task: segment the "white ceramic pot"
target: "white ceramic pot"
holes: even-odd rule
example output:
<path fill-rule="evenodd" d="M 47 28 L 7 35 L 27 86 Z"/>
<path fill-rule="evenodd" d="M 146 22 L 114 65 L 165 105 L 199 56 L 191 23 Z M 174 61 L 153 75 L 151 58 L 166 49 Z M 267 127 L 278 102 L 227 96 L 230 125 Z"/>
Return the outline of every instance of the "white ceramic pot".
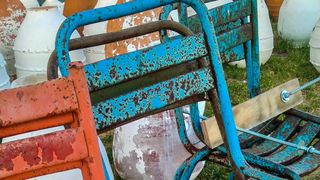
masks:
<path fill-rule="evenodd" d="M 51 6 L 57 6 L 58 10 L 61 14 L 63 14 L 64 8 L 64 3 L 63 3 L 58 0 L 46 0 L 42 5 L 42 7 Z"/>
<path fill-rule="evenodd" d="M 305 46 L 309 42 L 311 33 L 317 21 L 320 17 L 320 0 L 310 0 L 306 1 L 296 0 L 285 0 L 282 5 L 280 9 L 278 24 L 278 32 L 282 38 L 292 42 L 293 46 L 297 48 Z"/>
<path fill-rule="evenodd" d="M 45 7 L 33 8 L 29 9 L 25 18 L 20 28 L 16 39 L 14 43 L 14 50 L 15 54 L 16 62 L 15 66 L 17 71 L 17 78 L 22 77 L 31 74 L 36 73 L 47 72 L 47 63 L 49 58 L 55 47 L 55 40 L 57 32 L 61 24 L 66 18 L 60 13 L 58 11 L 56 7 L 50 6 L 52 7 Z M 81 61 L 85 61 L 83 50 L 77 50 L 70 53 L 72 60 Z M 80 37 L 76 31 L 72 34 L 72 38 Z"/>
<path fill-rule="evenodd" d="M 15 75 L 14 60 L 14 53 L 12 49 L 14 40 L 15 40 L 18 30 L 26 14 L 26 9 L 22 3 L 18 0 L 1 0 L 0 3 L 0 52 L 4 57 L 7 63 L 7 71 L 11 77 Z"/>
<path fill-rule="evenodd" d="M 259 0 L 257 1 L 258 5 L 258 24 L 259 44 L 259 55 L 260 65 L 262 65 L 266 63 L 270 58 L 272 54 L 274 46 L 274 37 L 270 19 L 269 17 L 269 13 L 268 9 L 264 0 Z M 240 61 L 228 63 L 231 65 L 234 65 L 241 68 L 246 68 L 246 63 L 244 59 Z"/>
<path fill-rule="evenodd" d="M 37 7 L 39 7 L 39 4 L 37 0 L 20 0 L 26 9 Z"/>
<path fill-rule="evenodd" d="M 177 169 L 187 158 L 191 156 L 184 147 L 179 138 L 176 122 L 173 110 L 171 110 L 144 118 L 129 124 L 119 127 L 114 131 L 113 152 L 115 167 L 120 176 L 125 179 L 173 179 Z M 188 135 L 194 144 L 198 141 L 198 140 L 193 133 L 189 119 L 186 123 Z M 194 179 L 200 173 L 204 165 L 204 162 L 200 162 L 196 167 L 190 179 Z"/>
<path fill-rule="evenodd" d="M 98 46 L 85 49 L 84 51 L 87 59 L 87 63 L 93 63 L 106 58 L 106 56 L 105 45 L 102 45 Z M 96 35 L 97 34 L 106 33 L 107 31 L 108 20 L 103 22 L 101 22 L 85 26 L 83 32 L 84 36 Z M 98 0 L 98 1 L 95 7 L 96 8 L 104 7 L 113 5 L 117 4 L 117 0 L 112 0 L 106 1 L 102 0 Z"/>
<path fill-rule="evenodd" d="M 4 58 L 0 52 L 0 91 L 5 89 L 9 89 L 10 87 L 10 79 L 7 73 L 5 65 L 6 65 L 6 63 L 4 59 Z"/>
<path fill-rule="evenodd" d="M 309 43 L 310 47 L 310 60 L 311 62 L 317 70 L 319 73 L 320 71 L 320 19 L 319 19 L 311 35 L 311 38 Z"/>

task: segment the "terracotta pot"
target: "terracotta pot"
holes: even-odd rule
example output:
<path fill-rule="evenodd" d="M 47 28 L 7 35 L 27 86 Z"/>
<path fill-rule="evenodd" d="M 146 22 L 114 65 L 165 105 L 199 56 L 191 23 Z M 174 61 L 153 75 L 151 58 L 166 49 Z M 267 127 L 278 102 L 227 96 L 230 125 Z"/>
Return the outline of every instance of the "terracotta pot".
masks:
<path fill-rule="evenodd" d="M 277 20 L 279 15 L 279 11 L 282 4 L 284 0 L 267 0 L 265 1 L 267 5 L 269 10 L 270 16 L 273 20 Z"/>
<path fill-rule="evenodd" d="M 2 53 L 7 63 L 7 69 L 10 76 L 15 76 L 14 61 L 14 55 L 12 47 L 17 34 L 19 28 L 26 14 L 26 9 L 22 3 L 18 0 L 1 0 L 0 3 L 0 53 Z"/>
<path fill-rule="evenodd" d="M 65 18 L 62 14 L 58 12 L 57 7 L 45 7 L 33 8 L 28 10 L 27 15 L 20 28 L 16 39 L 14 45 L 14 50 L 15 54 L 16 62 L 15 66 L 17 70 L 17 74 L 18 78 L 24 76 L 31 74 L 38 73 L 45 73 L 47 70 L 47 63 L 49 58 L 55 47 L 55 40 L 56 34 L 61 24 L 65 19 Z M 86 59 L 82 50 L 78 50 L 70 52 L 72 60 L 83 61 Z M 76 31 L 72 36 L 72 38 L 80 37 Z"/>
<path fill-rule="evenodd" d="M 97 0 L 77 0 L 77 3 L 74 3 L 74 0 L 66 0 L 65 2 L 63 14 L 67 17 L 78 12 L 84 11 L 86 10 L 93 9 L 97 3 Z M 83 35 L 83 31 L 84 27 L 81 27 L 77 29 L 77 30 L 82 37 Z"/>
<path fill-rule="evenodd" d="M 294 47 L 299 48 L 307 45 L 310 39 L 311 34 L 317 22 L 320 17 L 320 0 L 310 0 L 306 1 L 296 0 L 285 0 L 282 5 L 280 11 L 278 23 L 278 30 L 279 34 L 282 38 L 292 42 Z"/>

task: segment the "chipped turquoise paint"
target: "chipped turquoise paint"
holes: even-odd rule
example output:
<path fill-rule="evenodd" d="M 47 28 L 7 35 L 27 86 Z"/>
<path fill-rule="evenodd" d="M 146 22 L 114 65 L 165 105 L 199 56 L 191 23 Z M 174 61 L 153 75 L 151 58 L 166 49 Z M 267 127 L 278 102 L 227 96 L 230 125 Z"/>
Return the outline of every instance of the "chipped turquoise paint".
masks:
<path fill-rule="evenodd" d="M 209 69 L 207 68 L 198 71 L 185 74 L 173 79 L 159 83 L 149 87 L 142 89 L 117 97 L 113 98 L 97 104 L 93 106 L 93 110 L 97 126 L 97 129 L 103 129 L 107 127 L 134 117 L 138 114 L 144 114 L 148 112 L 162 108 L 169 104 L 182 100 L 195 94 L 200 94 L 205 92 L 213 88 L 213 80 Z"/>
<path fill-rule="evenodd" d="M 145 0 L 137 0 L 114 6 L 105 7 L 78 13 L 70 17 L 62 24 L 57 36 L 56 43 L 56 49 L 58 61 L 62 76 L 68 76 L 67 67 L 70 61 L 68 49 L 69 41 L 71 34 L 78 27 L 98 22 L 112 19 L 167 5 L 178 2 L 184 3 L 192 7 L 197 13 L 201 23 L 206 46 L 210 60 L 212 74 L 215 75 L 217 89 L 223 122 L 223 126 L 225 130 L 227 142 L 230 152 L 231 157 L 236 169 L 249 176 L 264 175 L 252 169 L 246 162 L 241 152 L 239 142 L 236 131 L 226 82 L 224 76 L 216 34 L 212 24 L 213 20 L 209 15 L 205 6 L 200 0 L 159 0 L 155 1 Z M 168 88 L 168 81 L 160 83 L 158 88 L 151 86 L 107 101 L 103 103 L 98 104 L 101 108 L 94 108 L 95 118 L 99 121 L 101 120 L 105 122 L 107 126 L 113 123 L 117 123 L 136 115 L 144 113 L 148 110 L 160 108 L 173 102 L 173 99 L 169 99 L 166 93 Z M 187 97 L 188 93 L 192 94 L 202 93 L 202 90 L 208 90 L 213 84 L 208 77 L 200 76 L 210 84 L 202 83 L 198 83 L 207 87 L 199 86 L 194 92 L 190 91 L 185 92 L 179 88 L 174 91 L 176 99 Z M 143 98 L 138 105 L 134 104 L 134 97 L 144 97 L 143 91 L 147 96 L 152 95 L 150 92 L 157 92 L 162 95 L 159 100 L 153 101 L 145 101 Z M 169 49 L 158 52 L 151 57 L 156 59 Z M 94 68 L 103 72 L 104 68 L 99 66 Z M 226 15 L 229 11 L 221 11 L 222 15 Z M 110 108 L 114 108 L 113 112 L 108 113 Z M 106 122 L 104 119 L 105 117 L 111 117 Z M 241 9 L 234 9 L 234 11 L 241 11 Z M 178 81 L 178 79 L 174 79 L 171 81 Z M 100 85 L 94 86 L 95 87 L 101 87 Z M 250 2 L 245 0 L 242 2 Z M 174 48 L 172 45 L 170 48 Z M 196 162 L 197 160 L 190 162 Z"/>

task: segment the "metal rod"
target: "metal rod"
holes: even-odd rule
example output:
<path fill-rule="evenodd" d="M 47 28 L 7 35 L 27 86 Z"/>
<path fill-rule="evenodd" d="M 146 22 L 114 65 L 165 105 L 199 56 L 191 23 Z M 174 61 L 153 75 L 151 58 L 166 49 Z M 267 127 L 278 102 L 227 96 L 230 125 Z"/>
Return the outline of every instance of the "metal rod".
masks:
<path fill-rule="evenodd" d="M 280 140 L 269 136 L 263 135 L 263 134 L 248 130 L 238 127 L 236 127 L 237 131 L 249 134 L 255 136 L 271 141 L 281 144 L 296 148 L 297 149 L 305 151 L 309 153 L 314 154 L 320 155 L 320 151 L 311 146 L 308 147 L 299 145 L 289 142 Z M 198 116 L 203 120 L 209 119 L 207 117 L 200 115 Z M 190 115 L 190 112 L 186 111 L 183 111 L 183 113 Z"/>
<path fill-rule="evenodd" d="M 285 90 L 281 92 L 280 96 L 282 101 L 284 102 L 288 102 L 290 97 L 290 96 L 306 88 L 316 83 L 320 82 L 320 75 L 319 77 L 309 82 L 308 82 L 302 86 L 300 86 L 300 87 L 293 90 L 289 92 Z"/>

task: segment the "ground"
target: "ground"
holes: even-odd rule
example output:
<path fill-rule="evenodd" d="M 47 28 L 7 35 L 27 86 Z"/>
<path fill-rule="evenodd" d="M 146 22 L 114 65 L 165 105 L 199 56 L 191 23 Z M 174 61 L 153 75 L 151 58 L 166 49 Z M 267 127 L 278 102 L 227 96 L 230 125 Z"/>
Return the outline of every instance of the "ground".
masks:
<path fill-rule="evenodd" d="M 300 49 L 293 49 L 290 43 L 279 38 L 277 33 L 275 30 L 275 46 L 272 57 L 266 64 L 261 67 L 261 88 L 263 92 L 268 90 L 278 85 L 295 78 L 299 78 L 300 84 L 303 84 L 318 77 L 319 73 L 315 69 L 309 61 L 309 48 L 305 47 Z M 248 98 L 247 94 L 246 73 L 245 69 L 239 69 L 228 65 L 224 67 L 226 74 L 233 105 L 243 102 Z M 303 91 L 304 103 L 298 107 L 298 108 L 319 116 L 320 116 L 320 83 L 319 83 Z M 205 167 L 197 179 L 201 180 L 204 179 L 227 179 L 230 169 L 219 166 L 209 162 L 207 162 Z M 111 157 L 111 152 L 112 136 L 110 134 L 104 136 L 103 140 L 107 149 L 109 157 Z M 304 178 L 306 179 L 319 179 L 320 171 L 318 171 Z M 210 109 L 208 105 L 205 114 L 210 117 L 212 111 Z M 117 175 L 115 179 L 120 179 Z M 273 29 L 276 29 L 275 24 Z"/>

